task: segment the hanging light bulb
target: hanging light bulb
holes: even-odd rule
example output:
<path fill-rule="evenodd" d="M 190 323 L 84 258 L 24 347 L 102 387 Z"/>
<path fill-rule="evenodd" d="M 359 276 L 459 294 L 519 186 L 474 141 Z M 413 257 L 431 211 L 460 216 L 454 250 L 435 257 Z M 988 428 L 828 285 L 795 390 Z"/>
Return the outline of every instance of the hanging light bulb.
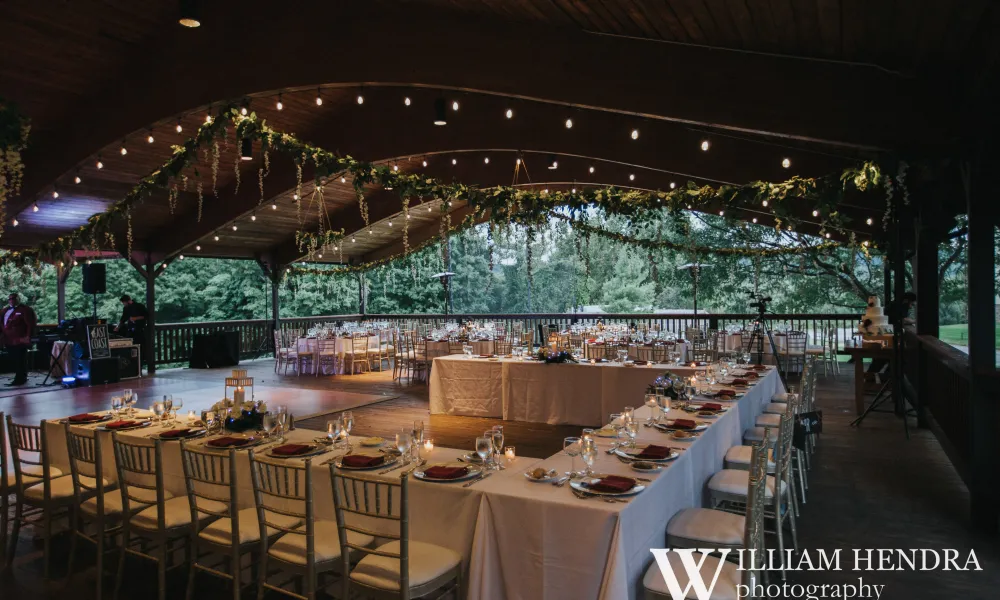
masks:
<path fill-rule="evenodd" d="M 180 0 L 179 20 L 178 21 L 180 25 L 190 28 L 196 28 L 200 26 L 200 20 L 197 0 Z"/>
<path fill-rule="evenodd" d="M 508 119 L 512 119 L 514 115 L 514 113 L 512 109 L 508 108 L 505 113 L 506 118 Z"/>
<path fill-rule="evenodd" d="M 151 129 L 147 138 L 147 142 L 150 144 L 156 142 Z"/>
<path fill-rule="evenodd" d="M 405 97 L 404 100 L 404 104 L 405 106 L 409 106 L 411 105 L 411 101 L 410 97 Z"/>
<path fill-rule="evenodd" d="M 83 183 L 82 182 L 82 180 L 79 174 L 77 174 L 74 179 L 74 183 L 77 184 Z"/>
<path fill-rule="evenodd" d="M 394 164 L 392 169 L 394 172 L 398 172 L 398 164 Z"/>
<path fill-rule="evenodd" d="M 831 238 L 831 235 L 828 231 L 825 235 L 826 238 L 829 239 Z"/>
<path fill-rule="evenodd" d="M 317 256 L 319 259 L 322 259 L 323 255 L 321 253 L 317 254 Z"/>
<path fill-rule="evenodd" d="M 240 111 L 242 116 L 247 116 L 248 112 L 248 110 L 246 106 L 242 106 Z"/>
<path fill-rule="evenodd" d="M 356 99 L 357 104 L 359 105 L 363 105 L 364 103 L 364 98 L 363 94 L 359 93 Z"/>
<path fill-rule="evenodd" d="M 555 155 L 550 154 L 548 157 L 548 162 L 549 164 L 547 168 L 550 170 L 556 170 L 558 167 L 558 162 Z"/>
<path fill-rule="evenodd" d="M 635 175 L 633 174 L 629 174 L 629 179 L 630 181 L 634 181 L 635 179 Z"/>
<path fill-rule="evenodd" d="M 185 258 L 183 254 L 180 254 L 178 258 L 180 259 L 178 260 L 184 260 L 184 258 Z"/>
<path fill-rule="evenodd" d="M 453 202 L 449 200 L 447 204 L 449 206 L 447 207 L 452 207 L 453 203 Z"/>
<path fill-rule="evenodd" d="M 675 189 L 676 187 L 676 183 L 674 182 L 670 182 L 669 184 L 669 188 L 671 189 Z"/>
<path fill-rule="evenodd" d="M 196 251 L 201 251 L 201 247 L 200 245 L 196 245 L 195 248 Z"/>
<path fill-rule="evenodd" d="M 869 244 L 868 240 L 864 240 L 862 243 L 862 246 L 867 247 Z"/>
<path fill-rule="evenodd" d="M 12 221 L 12 225 L 13 227 L 17 227 L 19 226 L 19 222 L 15 217 Z"/>
<path fill-rule="evenodd" d="M 283 110 L 282 94 L 280 92 L 276 104 L 276 109 L 279 111 Z"/>
<path fill-rule="evenodd" d="M 489 164 L 490 160 L 489 157 L 485 157 L 484 160 L 484 164 Z"/>
<path fill-rule="evenodd" d="M 573 188 L 571 188 L 571 194 L 576 194 L 577 190 L 575 187 Z"/>
<path fill-rule="evenodd" d="M 277 208 L 277 204 L 276 203 L 272 203 L 271 205 L 271 209 L 274 210 L 278 209 Z"/>
<path fill-rule="evenodd" d="M 257 218 L 255 214 L 256 213 L 252 213 L 251 217 L 251 221 L 255 221 L 254 222 L 258 219 Z"/>
<path fill-rule="evenodd" d="M 719 212 L 719 216 L 724 216 L 724 210 L 720 210 Z"/>
<path fill-rule="evenodd" d="M 74 266 L 77 266 L 78 265 L 78 261 L 74 260 L 73 263 Z"/>
<path fill-rule="evenodd" d="M 252 148 L 252 138 L 246 137 L 241 140 L 241 155 L 240 157 L 242 161 L 250 161 L 253 159 Z"/>
<path fill-rule="evenodd" d="M 32 206 L 32 211 L 37 213 L 39 211 L 39 207 L 36 201 Z"/>
<path fill-rule="evenodd" d="M 183 131 L 183 127 L 181 123 L 180 119 L 178 119 L 175 129 L 176 133 L 180 133 Z"/>
<path fill-rule="evenodd" d="M 767 201 L 766 199 L 762 201 L 762 206 L 767 207 L 768 205 L 768 199 Z"/>
<path fill-rule="evenodd" d="M 702 151 L 708 151 L 710 147 L 710 142 L 707 140 L 702 140 L 700 147 Z"/>
<path fill-rule="evenodd" d="M 819 211 L 817 210 L 813 210 L 812 212 L 812 216 L 814 217 L 818 217 L 819 215 Z"/>
<path fill-rule="evenodd" d="M 873 224 L 873 219 L 871 218 L 867 218 L 866 223 L 869 227 L 870 226 Z"/>
<path fill-rule="evenodd" d="M 297 193 L 293 193 L 293 199 L 294 201 L 298 201 L 299 200 L 299 196 Z"/>
<path fill-rule="evenodd" d="M 321 106 L 323 103 L 323 101 L 320 88 L 317 88 L 317 94 L 315 100 L 315 102 L 317 106 Z"/>
<path fill-rule="evenodd" d="M 207 114 L 205 119 L 205 123 L 207 124 L 211 124 L 213 119 L 212 118 L 211 114 Z"/>
<path fill-rule="evenodd" d="M 436 126 L 443 126 L 447 125 L 446 110 L 446 104 L 444 98 L 436 98 L 434 105 L 434 119 L 433 124 Z"/>
<path fill-rule="evenodd" d="M 425 167 L 429 166 L 428 165 L 428 162 L 425 160 L 422 161 L 422 166 Z"/>
<path fill-rule="evenodd" d="M 631 132 L 631 138 L 636 141 L 639 137 L 639 130 L 634 128 Z"/>
<path fill-rule="evenodd" d="M 452 166 L 457 165 L 457 159 L 454 159 L 453 157 L 452 162 Z"/>
<path fill-rule="evenodd" d="M 346 182 L 346 178 L 347 177 L 343 176 L 340 178 L 340 182 L 343 184 L 347 183 Z"/>
<path fill-rule="evenodd" d="M 431 212 L 431 207 L 429 206 L 427 206 L 427 211 L 428 213 Z"/>
<path fill-rule="evenodd" d="M 408 213 L 406 213 L 405 217 L 408 221 L 410 218 L 410 214 Z"/>
<path fill-rule="evenodd" d="M 519 158 L 517 158 L 516 161 L 516 165 L 520 165 L 522 162 L 523 161 Z"/>
<path fill-rule="evenodd" d="M 452 104 L 452 110 L 454 111 L 458 111 L 459 109 L 459 105 L 458 101 L 453 101 Z"/>
<path fill-rule="evenodd" d="M 388 226 L 391 227 L 393 226 L 393 224 L 391 220 L 389 221 L 388 222 Z"/>
<path fill-rule="evenodd" d="M 120 154 L 124 156 L 125 155 L 127 155 L 127 150 L 124 139 L 123 141 L 120 150 Z"/>
<path fill-rule="evenodd" d="M 55 199 L 55 198 L 59 198 L 59 192 L 56 190 L 58 189 L 53 189 L 52 193 L 52 197 Z"/>
<path fill-rule="evenodd" d="M 234 232 L 238 230 L 238 228 L 236 224 L 233 224 L 232 227 L 232 229 Z"/>
<path fill-rule="evenodd" d="M 214 235 L 213 237 L 214 241 L 218 242 L 220 239 L 218 235 Z"/>
<path fill-rule="evenodd" d="M 102 161 L 101 161 L 99 157 L 96 164 L 96 167 L 99 169 L 103 169 L 104 167 L 104 165 Z"/>
<path fill-rule="evenodd" d="M 351 238 L 352 243 L 355 243 L 356 242 L 356 238 L 352 236 L 352 240 Z"/>
<path fill-rule="evenodd" d="M 782 161 L 782 167 L 787 169 L 791 167 L 791 162 L 789 158 L 784 158 Z"/>
<path fill-rule="evenodd" d="M 573 123 L 572 119 L 568 118 L 565 121 L 565 126 L 567 129 L 571 129 L 573 127 Z"/>

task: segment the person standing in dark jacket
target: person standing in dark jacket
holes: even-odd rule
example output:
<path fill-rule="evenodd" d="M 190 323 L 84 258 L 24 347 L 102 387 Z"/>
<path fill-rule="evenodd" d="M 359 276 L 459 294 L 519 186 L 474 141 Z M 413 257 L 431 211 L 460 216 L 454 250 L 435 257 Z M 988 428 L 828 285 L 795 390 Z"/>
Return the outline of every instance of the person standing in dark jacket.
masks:
<path fill-rule="evenodd" d="M 11 293 L 8 298 L 8 305 L 4 308 L 0 317 L 2 321 L 2 342 L 12 357 L 15 363 L 15 378 L 7 386 L 13 386 L 24 385 L 27 381 L 27 354 L 37 322 L 37 317 L 33 309 L 21 303 L 17 293 Z"/>

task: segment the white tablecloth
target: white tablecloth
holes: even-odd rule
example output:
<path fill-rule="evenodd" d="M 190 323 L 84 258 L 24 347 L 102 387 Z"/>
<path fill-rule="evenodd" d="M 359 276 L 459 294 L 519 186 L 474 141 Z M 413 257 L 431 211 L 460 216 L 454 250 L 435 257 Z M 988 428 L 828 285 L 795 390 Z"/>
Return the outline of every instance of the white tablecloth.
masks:
<path fill-rule="evenodd" d="M 664 548 L 667 521 L 682 508 L 703 505 L 704 487 L 709 478 L 722 467 L 725 453 L 731 446 L 741 444 L 743 430 L 753 425 L 757 414 L 774 393 L 783 389 L 774 369 L 692 443 L 677 442 L 654 429 L 640 428 L 639 442 L 689 447 L 640 494 L 627 504 L 609 504 L 595 499 L 579 500 L 567 489 L 525 481 L 483 482 L 485 494 L 480 512 L 472 555 L 473 568 L 469 600 L 504 598 L 524 600 L 620 600 L 641 598 L 641 579 L 652 558 L 650 548 Z M 598 472 L 630 476 L 636 474 L 615 458 L 601 451 L 593 469 Z M 541 462 L 539 466 L 565 471 L 570 467 L 570 459 L 561 453 Z M 605 450 L 611 441 L 599 438 L 599 445 Z M 641 407 L 636 414 L 643 419 L 648 409 Z"/>
<path fill-rule="evenodd" d="M 502 418 L 508 420 L 592 426 L 604 422 L 611 413 L 620 412 L 624 406 L 642 406 L 647 386 L 665 371 L 669 370 L 679 375 L 690 376 L 695 370 L 689 367 L 658 365 L 626 367 L 615 363 L 547 364 L 539 362 L 508 359 L 489 360 L 459 356 L 434 358 L 430 381 L 430 409 L 432 414 L 442 414 Z"/>

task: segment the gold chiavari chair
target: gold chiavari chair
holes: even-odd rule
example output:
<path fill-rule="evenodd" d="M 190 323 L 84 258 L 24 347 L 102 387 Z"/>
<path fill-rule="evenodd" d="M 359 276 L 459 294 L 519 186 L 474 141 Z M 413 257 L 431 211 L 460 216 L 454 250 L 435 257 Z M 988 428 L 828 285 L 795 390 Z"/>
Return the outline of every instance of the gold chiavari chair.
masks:
<path fill-rule="evenodd" d="M 411 377 L 415 372 L 419 377 L 419 373 L 423 372 L 425 380 L 429 383 L 429 372 L 431 365 L 431 361 L 427 355 L 427 341 L 425 336 L 412 333 L 410 335 L 410 345 L 412 349 L 412 357 L 410 361 L 410 371 Z"/>
<path fill-rule="evenodd" d="M 284 369 L 283 374 L 287 374 L 288 365 L 292 365 L 298 373 L 298 342 L 301 330 L 283 330 L 281 334 L 282 338 L 281 346 L 286 350 L 284 353 Z"/>
<path fill-rule="evenodd" d="M 400 329 L 392 329 L 393 342 L 395 353 L 393 363 L 393 379 L 398 380 L 402 378 L 404 371 L 408 368 L 409 352 L 410 352 L 406 337 Z"/>
<path fill-rule="evenodd" d="M 104 475 L 102 445 L 96 432 L 92 430 L 74 429 L 70 423 L 65 423 L 67 447 L 74 493 L 74 509 L 71 514 L 71 545 L 68 563 L 67 583 L 72 579 L 78 542 L 81 539 L 95 545 L 96 598 L 102 598 L 105 554 L 112 550 L 112 541 L 121 530 L 121 497 L 114 483 L 108 481 Z M 94 533 L 87 533 L 87 525 L 92 525 Z"/>
<path fill-rule="evenodd" d="M 742 521 L 742 539 L 739 547 L 746 550 L 751 560 L 745 569 L 738 563 L 713 554 L 707 555 L 703 553 L 693 557 L 699 566 L 701 579 L 705 582 L 717 581 L 707 596 L 708 600 L 731 600 L 735 598 L 752 598 L 764 575 L 763 568 L 765 549 L 765 527 L 764 522 L 767 503 L 767 477 L 766 473 L 767 449 L 762 443 L 753 447 L 752 458 L 745 491 L 746 514 Z M 643 580 L 646 600 L 674 600 L 670 590 L 656 561 L 648 567 Z M 668 544 L 673 548 L 693 548 L 704 544 L 698 539 L 671 537 L 668 532 Z M 671 550 L 664 558 L 675 574 L 686 573 L 680 554 Z M 741 586 L 750 591 L 750 596 L 740 595 Z M 713 547 L 722 549 L 733 548 L 733 543 L 715 547 L 712 541 Z M 732 532 L 726 539 L 732 539 L 736 532 Z M 672 518 L 672 523 L 685 511 Z"/>
<path fill-rule="evenodd" d="M 707 338 L 703 337 L 690 342 L 692 361 L 701 361 L 708 362 L 712 360 L 712 354 L 710 348 L 710 342 Z"/>
<path fill-rule="evenodd" d="M 258 572 L 258 598 L 262 598 L 266 589 L 304 600 L 313 600 L 320 585 L 321 576 L 343 576 L 340 535 L 336 522 L 316 519 L 315 514 L 311 458 L 297 464 L 260 461 L 251 449 L 249 456 L 257 517 L 259 527 L 260 549 Z M 291 592 L 280 584 L 268 582 L 274 569 L 274 575 L 287 574 L 300 581 L 300 593 Z M 363 547 L 374 543 L 374 537 L 353 533 L 350 537 L 353 544 Z M 295 519 L 298 524 L 290 525 L 287 519 Z"/>
<path fill-rule="evenodd" d="M 236 450 L 232 448 L 225 454 L 182 443 L 181 452 L 192 522 L 197 524 L 191 528 L 192 556 L 186 595 L 187 600 L 191 600 L 195 587 L 196 574 L 200 571 L 231 581 L 234 600 L 239 600 L 244 583 L 242 576 L 242 556 L 259 548 L 261 531 L 255 506 L 239 510 L 238 505 L 239 490 L 238 485 Z M 279 518 L 288 527 L 296 526 L 301 522 L 292 518 Z M 279 531 L 268 528 L 268 536 L 278 535 Z M 228 508 L 223 511 L 217 510 L 219 502 Z"/>
<path fill-rule="evenodd" d="M 8 485 L 8 491 L 12 486 L 15 497 L 15 512 L 10 537 L 10 545 L 7 557 L 8 566 L 13 562 L 21 525 L 40 522 L 43 541 L 44 578 L 49 579 L 50 553 L 53 519 L 65 512 L 69 512 L 74 502 L 74 492 L 72 480 L 59 469 L 50 465 L 48 458 L 48 446 L 45 428 L 41 425 L 16 424 L 8 414 L 6 418 L 14 476 L 13 486 Z M 35 459 L 28 458 L 25 454 L 35 455 Z"/>
<path fill-rule="evenodd" d="M 8 472 L 8 468 L 6 436 L 6 428 L 3 424 L 5 420 L 3 411 L 0 411 L 0 554 L 6 555 L 7 536 L 9 521 L 10 496 L 13 492 L 16 486 L 16 482 Z"/>
<path fill-rule="evenodd" d="M 463 354 L 463 346 L 467 343 L 460 340 L 454 339 L 448 339 L 448 351 L 449 355 Z"/>
<path fill-rule="evenodd" d="M 330 369 L 330 373 L 335 373 L 337 363 L 336 338 L 332 337 L 317 340 L 317 357 L 315 373 L 317 378 L 323 370 L 325 375 L 324 367 L 328 366 Z"/>
<path fill-rule="evenodd" d="M 804 367 L 806 355 L 807 341 L 806 333 L 801 331 L 791 331 L 786 334 L 785 347 L 781 353 L 783 366 L 785 373 L 800 371 Z"/>
<path fill-rule="evenodd" d="M 186 563 L 190 556 L 192 512 L 187 498 L 174 495 L 165 489 L 163 475 L 162 440 L 151 441 L 141 438 L 127 438 L 115 432 L 112 436 L 120 492 L 123 509 L 122 543 L 114 596 L 118 598 L 123 582 L 127 556 L 132 555 L 157 563 L 158 599 L 166 599 L 166 574 L 177 551 L 183 549 Z M 229 509 L 224 503 L 205 500 L 205 507 L 220 513 Z M 136 511 L 132 503 L 145 507 Z"/>
<path fill-rule="evenodd" d="M 345 353 L 345 359 L 348 363 L 347 371 L 351 374 L 355 374 L 358 366 L 362 367 L 369 372 L 371 371 L 371 364 L 369 358 L 369 342 L 367 336 L 354 336 L 350 338 L 351 345 L 351 349 L 350 353 Z"/>
<path fill-rule="evenodd" d="M 396 480 L 376 480 L 344 472 L 331 463 L 330 470 L 341 550 L 342 572 L 350 575 L 342 579 L 341 597 L 350 599 L 352 589 L 366 597 L 407 600 L 426 597 L 434 592 L 438 599 L 451 591 L 459 598 L 462 586 L 461 556 L 453 550 L 425 542 L 411 541 L 409 533 L 408 476 L 405 472 Z M 372 536 L 392 540 L 377 547 L 352 540 L 352 535 L 367 539 Z M 351 570 L 349 558 L 356 553 L 364 555 Z M 370 529 L 367 525 L 376 523 L 378 529 Z"/>

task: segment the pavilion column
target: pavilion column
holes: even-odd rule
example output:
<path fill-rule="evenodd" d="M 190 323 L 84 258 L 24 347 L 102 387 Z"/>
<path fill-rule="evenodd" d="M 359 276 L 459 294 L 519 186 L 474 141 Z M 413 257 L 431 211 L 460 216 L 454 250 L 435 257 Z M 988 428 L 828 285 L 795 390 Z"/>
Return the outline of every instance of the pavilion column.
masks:
<path fill-rule="evenodd" d="M 357 278 L 359 289 L 359 314 L 363 316 L 366 315 L 367 309 L 366 279 L 364 273 L 365 272 L 359 272 Z"/>
<path fill-rule="evenodd" d="M 280 330 L 280 286 L 282 267 L 274 264 L 270 270 L 269 277 L 271 288 L 272 313 L 271 317 L 272 321 L 272 330 L 276 331 Z"/>
<path fill-rule="evenodd" d="M 156 370 L 156 317 L 155 294 L 155 281 L 159 273 L 156 269 L 151 254 L 147 252 L 134 251 L 129 261 L 146 283 L 145 302 L 148 314 L 146 320 L 145 339 L 141 351 L 147 366 L 147 374 L 152 375 Z"/>
<path fill-rule="evenodd" d="M 938 253 L 939 240 L 936 228 L 926 214 L 921 214 L 917 235 L 916 264 L 914 269 L 917 295 L 916 314 L 917 334 L 923 335 L 939 336 L 939 285 L 938 270 L 939 266 Z"/>
<path fill-rule="evenodd" d="M 998 445 L 997 427 L 1000 422 L 1000 393 L 996 388 L 995 300 L 996 289 L 994 225 L 997 220 L 995 191 L 992 186 L 990 169 L 995 162 L 995 157 L 988 154 L 979 156 L 963 170 L 967 204 L 968 226 L 968 340 L 969 345 L 971 422 L 972 430 L 970 470 L 970 510 L 972 523 L 976 529 L 992 533 L 997 532 L 1000 513 L 1000 451 Z"/>
<path fill-rule="evenodd" d="M 72 263 L 64 263 L 65 266 L 57 266 L 57 323 L 61 323 L 65 319 L 66 313 L 66 291 L 65 286 L 72 268 Z"/>

